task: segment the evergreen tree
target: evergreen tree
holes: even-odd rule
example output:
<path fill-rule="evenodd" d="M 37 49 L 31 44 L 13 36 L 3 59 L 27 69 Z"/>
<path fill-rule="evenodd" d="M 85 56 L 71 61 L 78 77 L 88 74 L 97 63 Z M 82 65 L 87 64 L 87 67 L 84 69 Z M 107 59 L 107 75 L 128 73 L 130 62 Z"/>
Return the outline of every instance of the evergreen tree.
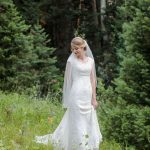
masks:
<path fill-rule="evenodd" d="M 121 63 L 120 73 L 119 78 L 115 80 L 116 88 L 116 92 L 124 99 L 130 103 L 140 104 L 145 105 L 150 105 L 150 59 L 149 61 L 150 56 L 149 51 L 150 45 L 148 39 L 150 39 L 150 22 L 148 10 L 149 8 L 149 2 L 146 0 L 135 3 L 137 4 L 136 8 L 134 8 L 135 12 L 130 22 L 128 23 L 124 23 L 123 28 L 123 32 L 122 36 L 124 40 L 125 53 L 123 55 L 123 60 Z"/>
<path fill-rule="evenodd" d="M 39 0 L 13 0 L 13 1 L 17 8 L 19 12 L 20 12 L 27 24 L 34 25 L 40 17 L 42 12 L 40 10 L 40 6 L 42 2 L 43 4 L 43 1 Z"/>
<path fill-rule="evenodd" d="M 38 24 L 36 25 L 34 25 L 31 31 L 31 33 L 33 37 L 33 47 L 34 45 L 33 52 L 36 56 L 34 60 L 33 59 L 31 60 L 32 68 L 35 70 L 36 74 L 36 79 L 35 77 L 36 82 L 38 82 L 40 88 L 39 92 L 40 90 L 39 96 L 47 95 L 47 94 L 51 89 L 54 83 L 50 81 L 55 81 L 58 76 L 58 70 L 55 66 L 56 61 L 56 57 L 53 57 L 53 53 L 55 49 L 53 48 L 48 47 L 48 45 L 50 41 L 48 38 L 48 34 L 47 36 L 43 28 Z"/>
<path fill-rule="evenodd" d="M 49 42 L 48 37 L 40 25 L 36 25 L 32 27 L 25 24 L 25 22 L 22 18 L 11 0 L 1 1 L 1 7 L 3 7 L 3 11 L 1 12 L 0 21 L 1 25 L 0 30 L 0 46 L 1 44 L 0 53 L 0 90 L 12 90 L 20 88 L 20 89 L 33 86 L 38 84 L 40 88 L 38 91 L 40 96 L 45 95 L 55 86 L 54 81 L 57 84 L 56 78 L 58 73 L 58 69 L 55 66 L 56 61 L 56 57 L 53 57 L 53 53 L 55 49 L 48 46 Z"/>
<path fill-rule="evenodd" d="M 11 0 L 1 0 L 1 6 L 3 9 L 0 16 L 0 25 L 1 23 L 0 32 L 0 46 L 1 44 L 0 53 L 0 89 L 6 90 L 14 88 L 19 85 L 22 84 L 20 79 L 24 79 L 24 83 L 28 84 L 31 82 L 25 82 L 30 78 L 31 80 L 32 76 L 31 72 L 26 71 L 30 69 L 30 62 L 29 64 L 28 59 L 32 56 L 30 55 L 32 48 L 33 50 L 31 36 L 27 35 L 27 33 L 30 27 L 29 25 L 26 25 L 24 21 L 16 9 L 16 8 Z"/>

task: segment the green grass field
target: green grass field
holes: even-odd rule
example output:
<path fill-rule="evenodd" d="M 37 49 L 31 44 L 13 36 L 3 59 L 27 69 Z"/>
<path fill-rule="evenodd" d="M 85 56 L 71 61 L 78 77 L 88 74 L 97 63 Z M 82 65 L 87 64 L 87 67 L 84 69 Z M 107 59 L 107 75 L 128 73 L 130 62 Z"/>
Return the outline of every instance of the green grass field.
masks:
<path fill-rule="evenodd" d="M 0 150 L 51 150 L 53 149 L 51 145 L 47 145 L 39 144 L 33 142 L 35 135 L 42 135 L 50 133 L 52 133 L 58 125 L 65 111 L 61 106 L 61 104 L 56 101 L 55 103 L 50 102 L 50 100 L 39 100 L 29 97 L 25 95 L 20 95 L 15 93 L 7 94 L 0 92 Z M 101 144 L 100 149 L 103 150 L 121 150 L 121 146 L 115 142 L 113 141 L 107 142 L 109 141 L 103 141 Z"/>

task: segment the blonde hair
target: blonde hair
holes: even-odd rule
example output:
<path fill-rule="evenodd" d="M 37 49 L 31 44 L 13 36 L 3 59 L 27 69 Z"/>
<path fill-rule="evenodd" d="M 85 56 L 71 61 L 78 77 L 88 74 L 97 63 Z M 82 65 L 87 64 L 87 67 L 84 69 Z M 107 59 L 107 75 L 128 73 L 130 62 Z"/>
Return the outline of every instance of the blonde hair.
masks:
<path fill-rule="evenodd" d="M 85 51 L 86 49 L 86 47 L 84 39 L 80 37 L 76 37 L 72 39 L 71 44 L 71 49 L 72 51 L 75 47 L 79 46 L 83 46 Z"/>

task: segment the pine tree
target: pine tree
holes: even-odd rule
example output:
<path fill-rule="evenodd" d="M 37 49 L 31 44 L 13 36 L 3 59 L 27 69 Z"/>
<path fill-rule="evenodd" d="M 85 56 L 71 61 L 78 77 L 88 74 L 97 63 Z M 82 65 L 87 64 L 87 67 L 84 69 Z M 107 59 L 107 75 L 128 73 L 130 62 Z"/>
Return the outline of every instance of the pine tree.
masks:
<path fill-rule="evenodd" d="M 55 81 L 58 76 L 58 70 L 55 66 L 56 61 L 56 57 L 53 57 L 53 53 L 55 49 L 53 48 L 48 47 L 48 45 L 50 41 L 48 38 L 48 34 L 47 36 L 43 29 L 39 24 L 35 24 L 37 25 L 34 25 L 31 31 L 31 33 L 33 37 L 33 46 L 34 44 L 33 52 L 35 56 L 36 56 L 34 60 L 33 59 L 31 60 L 32 66 L 36 73 L 36 79 L 35 79 L 38 83 L 40 87 L 40 91 L 39 96 L 47 95 L 47 93 L 51 90 L 50 87 L 52 86 L 52 82 L 50 81 Z"/>
<path fill-rule="evenodd" d="M 27 23 L 31 25 L 34 25 L 37 21 L 37 19 L 38 21 L 42 12 L 40 10 L 40 6 L 42 2 L 43 4 L 43 1 L 39 0 L 13 0 L 14 3 L 18 10 L 21 14 L 26 22 Z"/>
<path fill-rule="evenodd" d="M 24 83 L 28 84 L 31 82 L 26 82 L 30 77 L 30 80 L 32 76 L 31 72 L 27 71 L 30 67 L 30 62 L 29 64 L 28 60 L 31 56 L 30 54 L 32 48 L 33 50 L 31 36 L 27 35 L 28 29 L 29 31 L 30 26 L 25 24 L 25 22 L 20 15 L 16 9 L 16 8 L 11 0 L 1 0 L 1 8 L 3 8 L 1 12 L 0 19 L 0 25 L 1 23 L 0 32 L 0 46 L 1 44 L 0 53 L 0 89 L 6 90 L 10 90 L 16 88 L 18 85 L 23 84 L 20 79 L 24 79 Z"/>
<path fill-rule="evenodd" d="M 124 40 L 125 53 L 123 57 L 123 61 L 121 62 L 121 66 L 119 78 L 115 80 L 116 87 L 116 91 L 122 98 L 130 103 L 140 104 L 145 105 L 150 105 L 150 59 L 149 61 L 150 56 L 149 51 L 150 45 L 148 39 L 150 39 L 150 22 L 148 10 L 149 2 L 145 0 L 141 2 L 137 2 L 137 5 L 132 19 L 133 20 L 128 23 L 124 23 L 123 28 L 123 32 L 122 36 Z"/>
<path fill-rule="evenodd" d="M 38 84 L 40 88 L 39 90 L 40 96 L 47 95 L 48 91 L 52 90 L 53 86 L 55 81 L 57 85 L 57 82 L 56 78 L 58 73 L 58 69 L 55 66 L 56 61 L 56 57 L 53 57 L 54 48 L 50 48 L 48 44 L 49 44 L 50 40 L 48 40 L 48 35 L 45 34 L 44 29 L 40 25 L 36 25 L 32 27 L 28 25 L 27 26 L 11 0 L 3 1 L 1 3 L 2 10 L 0 18 L 1 27 L 0 28 L 0 46 L 1 44 L 0 53 L 0 90 L 7 90 L 22 89 L 28 87 L 32 87 Z"/>

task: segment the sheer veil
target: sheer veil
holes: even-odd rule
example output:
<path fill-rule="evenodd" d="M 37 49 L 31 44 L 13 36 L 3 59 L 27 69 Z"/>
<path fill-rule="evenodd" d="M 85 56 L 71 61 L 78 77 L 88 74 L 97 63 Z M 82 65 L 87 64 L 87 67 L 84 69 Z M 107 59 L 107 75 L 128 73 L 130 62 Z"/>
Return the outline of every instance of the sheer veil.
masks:
<path fill-rule="evenodd" d="M 75 62 L 75 57 L 76 57 L 73 52 L 72 52 L 68 58 L 66 65 L 64 76 L 63 92 L 62 105 L 63 103 L 62 107 L 64 108 L 68 108 L 71 107 L 70 98 L 71 98 L 70 96 L 70 92 L 72 84 L 72 67 L 74 60 Z M 87 56 L 93 59 L 94 61 L 94 58 L 91 50 L 89 46 L 85 40 L 84 40 L 86 48 L 86 54 L 85 52 L 86 56 Z M 95 80 L 96 88 L 97 86 L 97 81 L 96 72 L 95 65 L 95 61 L 92 62 L 94 62 L 93 65 L 93 69 L 92 67 L 93 71 Z"/>

